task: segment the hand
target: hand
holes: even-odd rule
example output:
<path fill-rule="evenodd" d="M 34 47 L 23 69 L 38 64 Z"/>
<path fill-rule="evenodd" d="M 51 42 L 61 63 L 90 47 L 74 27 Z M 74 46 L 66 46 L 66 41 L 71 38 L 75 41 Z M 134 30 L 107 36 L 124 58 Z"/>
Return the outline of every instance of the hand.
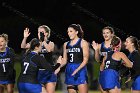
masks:
<path fill-rule="evenodd" d="M 73 77 L 78 71 L 76 68 L 75 70 L 72 74 Z"/>
<path fill-rule="evenodd" d="M 40 39 L 42 42 L 45 41 L 44 38 L 45 37 L 43 32 L 40 32 Z"/>
<path fill-rule="evenodd" d="M 26 38 L 30 35 L 29 28 L 25 28 L 24 33 L 24 37 Z"/>
<path fill-rule="evenodd" d="M 97 50 L 98 48 L 98 42 L 97 44 L 94 40 L 92 43 L 92 48 L 93 46 L 94 50 Z"/>
<path fill-rule="evenodd" d="M 124 82 L 127 83 L 130 81 L 131 81 L 131 77 L 130 76 L 127 80 L 127 81 Z"/>
<path fill-rule="evenodd" d="M 57 63 L 60 63 L 61 64 L 63 59 L 62 56 L 59 56 L 58 60 L 57 58 Z"/>
<path fill-rule="evenodd" d="M 50 41 L 49 44 L 50 47 L 54 48 L 54 43 Z"/>

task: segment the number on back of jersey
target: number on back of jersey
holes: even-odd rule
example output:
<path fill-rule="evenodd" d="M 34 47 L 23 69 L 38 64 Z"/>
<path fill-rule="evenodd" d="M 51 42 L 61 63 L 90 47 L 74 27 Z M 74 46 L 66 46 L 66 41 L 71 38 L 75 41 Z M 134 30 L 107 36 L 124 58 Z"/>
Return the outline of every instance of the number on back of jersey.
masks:
<path fill-rule="evenodd" d="M 107 61 L 105 65 L 105 69 L 107 69 L 109 67 L 110 63 L 110 61 Z"/>
<path fill-rule="evenodd" d="M 23 74 L 26 74 L 29 64 L 28 62 L 24 62 L 24 69 Z"/>

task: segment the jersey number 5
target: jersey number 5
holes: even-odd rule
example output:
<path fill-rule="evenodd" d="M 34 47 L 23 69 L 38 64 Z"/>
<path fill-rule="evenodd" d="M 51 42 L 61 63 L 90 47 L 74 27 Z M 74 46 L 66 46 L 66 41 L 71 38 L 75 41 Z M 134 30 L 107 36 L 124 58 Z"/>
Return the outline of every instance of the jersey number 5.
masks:
<path fill-rule="evenodd" d="M 29 63 L 25 62 L 24 63 L 25 69 L 23 73 L 24 74 L 26 74 L 27 68 L 28 70 Z"/>
<path fill-rule="evenodd" d="M 109 67 L 110 63 L 110 61 L 107 61 L 105 65 L 105 69 L 107 69 Z"/>

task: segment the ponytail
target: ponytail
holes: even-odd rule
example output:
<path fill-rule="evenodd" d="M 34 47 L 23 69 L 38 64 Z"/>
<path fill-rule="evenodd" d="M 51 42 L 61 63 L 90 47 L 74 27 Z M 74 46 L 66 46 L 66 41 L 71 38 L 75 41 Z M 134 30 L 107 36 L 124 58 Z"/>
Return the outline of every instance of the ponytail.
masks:
<path fill-rule="evenodd" d="M 121 44 L 121 39 L 115 35 L 114 35 L 111 41 L 111 48 L 115 51 L 120 51 L 118 49 L 120 48 L 122 43 Z"/>
<path fill-rule="evenodd" d="M 131 41 L 134 45 L 134 47 L 137 51 L 138 50 L 140 49 L 140 42 L 137 38 L 133 36 L 129 36 L 128 39 L 129 37 Z"/>

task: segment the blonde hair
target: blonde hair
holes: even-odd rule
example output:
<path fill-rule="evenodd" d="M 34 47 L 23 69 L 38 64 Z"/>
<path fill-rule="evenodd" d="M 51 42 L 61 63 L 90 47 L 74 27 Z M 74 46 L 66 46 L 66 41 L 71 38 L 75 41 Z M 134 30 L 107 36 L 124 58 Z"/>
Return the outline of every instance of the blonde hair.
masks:
<path fill-rule="evenodd" d="M 47 38 L 48 37 L 49 38 L 50 37 L 51 29 L 46 25 L 42 25 L 37 28 L 44 28 L 45 30 L 48 34 Z"/>
<path fill-rule="evenodd" d="M 5 40 L 6 41 L 8 42 L 8 35 L 3 33 L 3 34 L 0 35 L 1 38 L 2 36 Z"/>

